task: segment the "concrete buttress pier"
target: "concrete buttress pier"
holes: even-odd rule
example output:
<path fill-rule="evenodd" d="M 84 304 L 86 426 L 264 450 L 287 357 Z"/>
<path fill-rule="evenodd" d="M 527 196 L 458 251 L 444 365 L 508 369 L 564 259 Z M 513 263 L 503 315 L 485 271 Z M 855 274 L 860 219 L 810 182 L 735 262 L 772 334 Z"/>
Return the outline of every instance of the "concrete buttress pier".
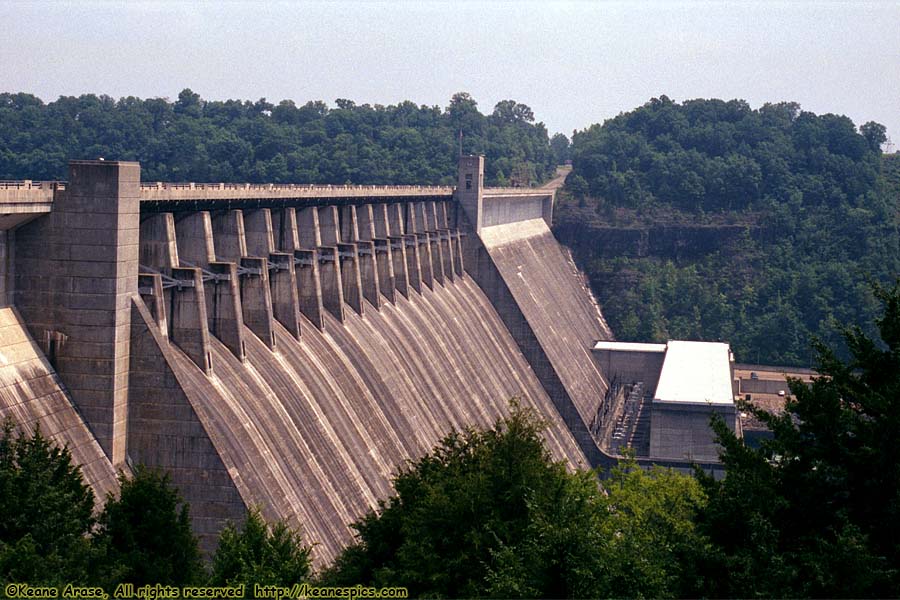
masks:
<path fill-rule="evenodd" d="M 127 424 L 131 296 L 137 291 L 140 183 L 139 163 L 107 161 L 71 161 L 69 167 L 69 181 L 65 191 L 56 193 L 52 212 L 46 217 L 29 224 L 16 249 L 16 292 L 14 298 L 33 336 L 40 340 L 51 332 L 59 332 L 68 338 L 66 344 L 58 350 L 55 362 L 73 400 L 113 465 L 122 465 L 125 459 Z"/>

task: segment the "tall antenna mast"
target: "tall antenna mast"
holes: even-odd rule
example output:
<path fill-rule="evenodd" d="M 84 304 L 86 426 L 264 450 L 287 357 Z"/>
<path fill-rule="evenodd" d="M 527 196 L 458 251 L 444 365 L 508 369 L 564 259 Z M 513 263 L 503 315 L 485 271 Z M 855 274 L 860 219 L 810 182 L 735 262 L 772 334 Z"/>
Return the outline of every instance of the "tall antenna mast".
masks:
<path fill-rule="evenodd" d="M 458 133 L 459 145 L 459 157 L 462 157 L 463 153 L 462 147 L 463 133 L 461 128 L 460 128 Z"/>

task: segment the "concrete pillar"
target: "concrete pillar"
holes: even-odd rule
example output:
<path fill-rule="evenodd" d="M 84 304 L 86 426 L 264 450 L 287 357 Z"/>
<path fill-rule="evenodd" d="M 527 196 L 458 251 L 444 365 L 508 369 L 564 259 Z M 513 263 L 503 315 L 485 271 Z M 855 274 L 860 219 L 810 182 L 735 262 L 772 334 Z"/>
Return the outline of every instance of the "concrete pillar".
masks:
<path fill-rule="evenodd" d="M 13 241 L 15 236 L 13 232 L 9 230 L 0 230 L 0 306 L 6 307 L 14 304 L 13 291 L 15 287 L 14 264 L 14 246 Z"/>
<path fill-rule="evenodd" d="M 371 235 L 374 242 L 375 259 L 380 292 L 391 302 L 395 302 L 395 291 L 396 285 L 394 273 L 394 265 L 391 241 L 389 239 L 390 233 L 387 209 L 387 204 L 381 203 L 372 205 L 365 205 L 358 211 L 360 227 L 360 235 L 363 240 L 364 235 Z"/>
<path fill-rule="evenodd" d="M 377 203 L 379 204 L 369 205 L 372 211 L 373 227 L 373 236 L 376 238 L 387 238 L 391 235 L 398 235 L 402 232 L 392 232 L 388 212 L 388 203 Z"/>
<path fill-rule="evenodd" d="M 267 258 L 257 257 L 242 257 L 239 265 L 245 270 L 240 279 L 240 291 L 244 322 L 250 329 L 270 350 L 274 350 L 275 346 L 273 309 L 268 274 L 268 263 Z"/>
<path fill-rule="evenodd" d="M 209 332 L 221 341 L 232 353 L 236 357 L 243 362 L 246 356 L 246 352 L 244 340 L 243 313 L 240 295 L 237 265 L 233 262 L 211 262 L 208 270 L 215 276 L 214 280 L 205 282 L 204 291 L 206 302 Z"/>
<path fill-rule="evenodd" d="M 319 268 L 319 256 L 317 250 L 294 250 L 294 260 L 300 311 L 321 332 L 324 328 L 324 310 Z"/>
<path fill-rule="evenodd" d="M 268 257 L 275 249 L 271 212 L 267 207 L 262 209 L 244 211 L 244 224 L 246 239 L 247 251 L 246 256 L 264 257 Z"/>
<path fill-rule="evenodd" d="M 396 203 L 386 205 L 386 210 L 388 217 L 388 225 L 389 235 L 394 236 L 403 236 L 406 232 L 404 228 L 404 208 L 405 204 Z"/>
<path fill-rule="evenodd" d="M 171 269 L 171 276 L 178 281 L 179 285 L 172 289 L 169 311 L 169 321 L 170 325 L 169 338 L 207 375 L 212 374 L 212 366 L 204 289 L 201 269 L 180 267 Z"/>
<path fill-rule="evenodd" d="M 358 314 L 362 315 L 364 310 L 362 301 L 363 295 L 357 244 L 342 244 L 337 245 L 339 258 L 344 301 L 355 310 Z"/>
<path fill-rule="evenodd" d="M 314 249 L 323 245 L 320 233 L 319 216 L 319 211 L 317 207 L 313 206 L 298 209 L 296 214 L 298 222 L 298 238 L 300 243 L 300 247 L 306 249 Z"/>
<path fill-rule="evenodd" d="M 391 302 L 395 302 L 395 289 L 396 285 L 393 267 L 391 240 L 384 238 L 375 238 L 373 241 L 373 246 L 377 271 L 377 279 L 380 292 Z"/>
<path fill-rule="evenodd" d="M 453 262 L 453 251 L 451 245 L 451 233 L 449 229 L 442 229 L 437 230 L 436 235 L 439 239 L 440 244 L 443 276 L 451 282 L 454 278 L 455 272 Z"/>
<path fill-rule="evenodd" d="M 171 213 L 155 213 L 141 219 L 140 232 L 139 263 L 154 269 L 169 268 L 179 266 L 174 217 Z"/>
<path fill-rule="evenodd" d="M 339 212 L 339 218 L 341 241 L 345 243 L 351 243 L 359 240 L 359 238 L 356 206 L 352 205 L 345 205 L 340 207 Z"/>
<path fill-rule="evenodd" d="M 404 237 L 400 235 L 396 236 L 391 235 L 388 239 L 391 248 L 391 252 L 395 289 L 405 297 L 409 298 L 409 288 L 410 282 L 407 270 L 407 250 Z"/>
<path fill-rule="evenodd" d="M 213 233 L 210 213 L 205 211 L 180 214 L 175 223 L 178 255 L 180 263 L 190 266 L 207 267 L 209 263 L 216 260 L 213 238 Z"/>
<path fill-rule="evenodd" d="M 337 206 L 327 206 L 318 209 L 319 225 L 319 231 L 321 238 L 321 245 L 326 246 L 335 246 L 342 241 L 340 235 L 340 227 Z"/>
<path fill-rule="evenodd" d="M 367 204 L 356 207 L 356 213 L 358 233 L 358 239 L 361 241 L 371 241 L 376 237 L 375 232 L 375 216 L 372 204 Z"/>
<path fill-rule="evenodd" d="M 443 255 L 439 231 L 431 231 L 427 233 L 429 247 L 432 263 L 432 274 L 435 281 L 443 285 L 444 279 Z"/>
<path fill-rule="evenodd" d="M 300 340 L 299 299 L 293 253 L 271 253 L 268 260 L 275 268 L 269 271 L 274 318 L 284 326 L 293 337 Z"/>
<path fill-rule="evenodd" d="M 168 327 L 166 313 L 166 301 L 162 285 L 162 276 L 158 273 L 140 273 L 138 277 L 138 290 L 141 297 L 148 309 L 161 334 L 166 337 L 168 336 Z"/>
<path fill-rule="evenodd" d="M 408 231 L 411 233 L 420 233 L 428 231 L 429 229 L 426 219 L 425 208 L 425 202 L 412 202 L 408 204 L 408 214 L 407 219 Z"/>
<path fill-rule="evenodd" d="M 483 207 L 484 156 L 460 156 L 458 166 L 458 184 L 454 195 L 456 201 L 461 207 L 475 233 L 480 233 Z"/>
<path fill-rule="evenodd" d="M 272 211 L 272 220 L 274 232 L 276 251 L 292 253 L 293 251 L 301 248 L 299 239 L 296 209 L 292 207 L 288 207 Z"/>
<path fill-rule="evenodd" d="M 216 279 L 206 282 L 205 291 L 209 331 L 225 345 L 238 360 L 245 361 L 246 349 L 243 327 L 243 310 L 237 265 L 247 253 L 245 214 L 240 210 L 210 212 L 210 218 L 213 235 L 213 244 L 218 261 L 210 263 L 207 269 Z"/>
<path fill-rule="evenodd" d="M 453 233 L 452 239 L 454 252 L 454 266 L 457 276 L 462 277 L 466 274 L 465 273 L 463 258 L 463 233 L 457 229 Z"/>
<path fill-rule="evenodd" d="M 433 201 L 427 201 L 422 203 L 424 207 L 426 227 L 426 231 L 437 231 L 441 226 L 439 222 L 436 205 L 437 203 Z"/>
<path fill-rule="evenodd" d="M 434 289 L 434 277 L 430 238 L 428 233 L 423 232 L 414 234 L 418 242 L 419 262 L 422 281 L 429 289 Z"/>
<path fill-rule="evenodd" d="M 361 282 L 363 297 L 369 301 L 376 309 L 380 309 L 381 303 L 377 256 L 375 252 L 375 243 L 372 241 L 360 241 L 356 243 L 359 265 Z"/>
<path fill-rule="evenodd" d="M 344 322 L 344 302 L 340 260 L 337 246 L 323 246 L 318 248 L 320 285 L 322 301 L 325 309 L 341 322 Z"/>
<path fill-rule="evenodd" d="M 403 236 L 404 243 L 406 254 L 406 261 L 408 281 L 411 288 L 420 293 L 422 289 L 422 277 L 418 238 L 416 234 L 408 234 Z"/>
<path fill-rule="evenodd" d="M 55 194 L 52 213 L 25 225 L 15 231 L 14 280 L 14 300 L 35 339 L 43 339 L 49 334 L 63 334 L 69 339 L 57 355 L 55 366 L 71 397 L 105 453 L 116 468 L 122 466 L 125 460 L 132 296 L 138 292 L 140 167 L 137 163 L 109 161 L 72 161 L 69 165 L 68 185 Z"/>
<path fill-rule="evenodd" d="M 211 217 L 215 254 L 218 260 L 237 261 L 242 257 L 248 255 L 246 239 L 245 224 L 243 210 L 230 210 L 213 213 Z"/>
<path fill-rule="evenodd" d="M 438 223 L 438 228 L 443 229 L 451 229 L 451 224 L 448 215 L 448 202 L 444 201 L 438 201 L 435 203 Z"/>

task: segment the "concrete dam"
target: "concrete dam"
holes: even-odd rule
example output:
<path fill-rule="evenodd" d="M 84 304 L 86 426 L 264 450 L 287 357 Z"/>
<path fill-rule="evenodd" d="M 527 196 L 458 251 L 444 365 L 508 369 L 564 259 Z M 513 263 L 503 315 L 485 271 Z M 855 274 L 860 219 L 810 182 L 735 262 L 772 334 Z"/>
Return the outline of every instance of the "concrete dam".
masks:
<path fill-rule="evenodd" d="M 319 565 L 328 562 L 353 539 L 349 525 L 391 494 L 391 477 L 408 461 L 424 455 L 450 430 L 489 426 L 509 411 L 513 396 L 547 420 L 546 440 L 553 456 L 575 467 L 605 466 L 616 459 L 606 448 L 618 403 L 590 350 L 594 342 L 613 338 L 573 261 L 551 234 L 554 190 L 483 187 L 483 157 L 461 157 L 456 187 L 141 183 L 139 163 L 72 160 L 67 182 L 0 182 L 0 283 L 0 417 L 10 416 L 26 430 L 39 423 L 43 433 L 68 446 L 98 498 L 117 490 L 116 472 L 140 464 L 167 470 L 191 508 L 193 526 L 205 551 L 211 552 L 226 521 L 241 521 L 248 507 L 259 506 L 267 519 L 283 519 L 302 529 Z"/>

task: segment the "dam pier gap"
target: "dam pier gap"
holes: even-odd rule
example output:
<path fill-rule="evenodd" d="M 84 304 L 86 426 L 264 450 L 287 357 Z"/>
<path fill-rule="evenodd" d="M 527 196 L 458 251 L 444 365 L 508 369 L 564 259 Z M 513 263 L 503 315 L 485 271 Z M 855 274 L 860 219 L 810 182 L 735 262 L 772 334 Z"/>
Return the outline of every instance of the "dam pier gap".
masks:
<path fill-rule="evenodd" d="M 329 562 L 352 538 L 349 526 L 391 493 L 391 477 L 404 462 L 424 455 L 453 428 L 487 427 L 509 412 L 513 396 L 549 422 L 545 437 L 552 455 L 574 467 L 607 467 L 616 462 L 633 386 L 619 386 L 595 355 L 595 344 L 615 340 L 572 258 L 551 234 L 554 188 L 488 188 L 483 185 L 484 157 L 462 156 L 456 187 L 142 183 L 138 162 L 71 161 L 67 182 L 0 182 L 0 417 L 11 416 L 26 430 L 39 423 L 44 434 L 68 446 L 98 498 L 117 488 L 116 473 L 138 463 L 168 471 L 190 507 L 194 530 L 206 552 L 211 552 L 226 521 L 242 521 L 248 507 L 259 506 L 267 519 L 282 519 L 302 528 L 319 564 Z M 663 458 L 654 462 L 684 467 L 686 460 Z"/>

